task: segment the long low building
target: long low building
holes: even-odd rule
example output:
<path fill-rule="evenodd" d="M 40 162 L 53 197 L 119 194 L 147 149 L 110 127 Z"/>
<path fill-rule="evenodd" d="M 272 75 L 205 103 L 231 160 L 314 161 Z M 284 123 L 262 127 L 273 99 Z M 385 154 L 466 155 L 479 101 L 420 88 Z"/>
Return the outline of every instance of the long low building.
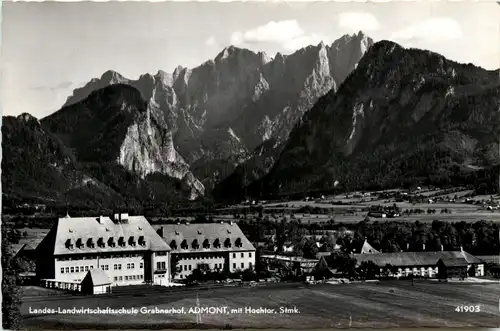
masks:
<path fill-rule="evenodd" d="M 212 271 L 219 272 L 235 272 L 255 268 L 255 248 L 243 233 L 236 223 L 230 222 L 228 223 L 206 223 L 200 224 L 196 223 L 172 224 L 153 225 L 157 233 L 171 249 L 172 258 L 178 260 L 177 269 L 174 278 L 178 280 L 184 279 L 188 276 L 197 268 L 199 264 L 206 264 Z"/>
<path fill-rule="evenodd" d="M 396 277 L 410 276 L 410 275 L 433 278 L 437 276 L 441 269 L 449 277 L 484 276 L 484 263 L 479 259 L 464 251 L 437 251 L 435 252 L 406 252 L 386 253 L 364 254 L 352 254 L 352 257 L 356 260 L 358 268 L 364 262 L 371 262 L 380 268 L 381 272 L 389 271 L 390 275 Z M 322 256 L 314 271 L 330 271 L 333 275 L 338 267 L 335 263 L 333 256 Z M 391 270 L 386 270 L 387 266 L 392 266 Z"/>
<path fill-rule="evenodd" d="M 80 290 L 82 281 L 87 277 L 91 280 L 99 279 L 98 284 L 89 287 L 106 285 L 113 286 L 152 283 L 162 285 L 168 285 L 170 281 L 170 248 L 154 230 L 144 216 L 130 216 L 126 214 L 115 214 L 112 218 L 103 216 L 95 217 L 82 217 L 72 218 L 68 216 L 58 219 L 54 225 L 36 249 L 36 272 L 37 278 L 50 287 L 66 288 Z M 98 273 L 92 271 L 96 269 L 101 269 Z"/>

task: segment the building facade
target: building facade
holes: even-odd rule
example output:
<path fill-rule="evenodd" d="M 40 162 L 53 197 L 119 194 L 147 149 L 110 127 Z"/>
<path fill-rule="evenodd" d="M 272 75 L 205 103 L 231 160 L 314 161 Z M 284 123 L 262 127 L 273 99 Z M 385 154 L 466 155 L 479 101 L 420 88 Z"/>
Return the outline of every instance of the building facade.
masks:
<path fill-rule="evenodd" d="M 166 224 L 154 226 L 158 235 L 164 239 L 165 243 L 169 245 L 171 249 L 172 258 L 177 261 L 177 271 L 175 275 L 175 280 L 180 280 L 184 279 L 192 273 L 200 264 L 207 265 L 212 272 L 227 272 L 232 273 L 249 269 L 254 269 L 255 265 L 255 248 L 246 237 L 236 223 L 215 223 L 193 224 L 188 223 L 180 224 Z"/>
<path fill-rule="evenodd" d="M 80 284 L 89 272 L 96 269 L 102 270 L 108 278 L 112 286 L 129 285 L 148 283 L 167 285 L 170 281 L 170 248 L 156 233 L 144 216 L 130 216 L 126 214 L 116 214 L 112 217 L 86 217 L 72 218 L 68 216 L 59 219 L 42 241 L 36 248 L 36 272 L 37 278 L 43 281 L 63 283 Z"/>
<path fill-rule="evenodd" d="M 484 263 L 479 259 L 464 251 L 439 251 L 435 252 L 404 252 L 388 253 L 354 254 L 351 255 L 356 261 L 358 267 L 364 262 L 372 262 L 380 268 L 380 274 L 385 274 L 391 277 L 403 277 L 414 276 L 430 278 L 436 278 L 443 267 L 440 268 L 439 265 L 445 266 L 446 265 L 450 266 L 449 277 L 455 277 L 458 271 L 462 276 L 465 270 L 465 277 L 470 276 L 484 276 Z M 315 268 L 315 272 L 321 273 L 332 274 L 339 266 L 335 265 L 335 259 L 330 256 L 322 256 L 318 264 Z"/>

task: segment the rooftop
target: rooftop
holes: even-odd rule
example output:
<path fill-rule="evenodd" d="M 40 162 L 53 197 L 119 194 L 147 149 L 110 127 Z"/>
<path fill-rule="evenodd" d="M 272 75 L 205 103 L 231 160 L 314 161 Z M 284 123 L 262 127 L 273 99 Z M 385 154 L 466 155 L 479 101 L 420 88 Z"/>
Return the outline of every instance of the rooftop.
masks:
<path fill-rule="evenodd" d="M 449 263 L 454 260 L 463 260 L 470 264 L 482 263 L 479 259 L 464 251 L 437 251 L 435 252 L 407 252 L 387 253 L 365 254 L 353 254 L 354 258 L 356 258 L 358 264 L 359 264 L 365 261 L 371 261 L 381 267 L 390 264 L 394 266 L 403 267 L 435 266 L 440 259 L 446 260 Z"/>
<path fill-rule="evenodd" d="M 236 223 L 199 223 L 194 224 L 171 224 L 155 225 L 154 227 L 159 235 L 164 238 L 165 242 L 170 246 L 173 252 L 180 253 L 205 252 L 215 251 L 219 252 L 228 251 L 252 251 L 256 249 L 247 238 Z"/>
<path fill-rule="evenodd" d="M 97 217 L 80 217 L 74 218 L 68 217 L 60 218 L 38 246 L 37 249 L 43 253 L 52 253 L 58 255 L 131 251 L 170 251 L 169 247 L 156 233 L 144 216 L 129 216 L 126 214 L 122 214 L 123 218 L 118 219 L 115 214 L 113 218 L 101 216 Z"/>

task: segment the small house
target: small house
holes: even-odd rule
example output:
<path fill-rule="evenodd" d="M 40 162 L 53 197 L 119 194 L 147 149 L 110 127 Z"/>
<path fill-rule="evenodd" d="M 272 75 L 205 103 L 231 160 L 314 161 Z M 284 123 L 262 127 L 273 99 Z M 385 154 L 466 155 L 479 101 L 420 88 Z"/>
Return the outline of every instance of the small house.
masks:
<path fill-rule="evenodd" d="M 101 269 L 90 269 L 84 278 L 81 283 L 81 292 L 89 294 L 96 294 L 111 293 L 111 282 L 105 272 Z"/>
<path fill-rule="evenodd" d="M 442 258 L 437 261 L 438 273 L 438 278 L 442 279 L 453 278 L 466 278 L 468 275 L 468 264 L 466 260 L 462 258 L 463 259 L 451 258 Z"/>

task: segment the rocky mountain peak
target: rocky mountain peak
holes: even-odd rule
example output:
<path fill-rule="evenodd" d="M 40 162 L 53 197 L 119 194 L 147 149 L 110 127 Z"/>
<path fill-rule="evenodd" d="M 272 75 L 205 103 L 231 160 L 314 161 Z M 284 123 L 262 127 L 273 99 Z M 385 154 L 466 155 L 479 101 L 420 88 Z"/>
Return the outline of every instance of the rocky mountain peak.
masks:
<path fill-rule="evenodd" d="M 125 79 L 122 75 L 117 72 L 112 70 L 109 70 L 102 74 L 102 75 L 100 79 L 102 81 L 113 83 L 118 83 L 123 82 L 126 80 Z"/>

